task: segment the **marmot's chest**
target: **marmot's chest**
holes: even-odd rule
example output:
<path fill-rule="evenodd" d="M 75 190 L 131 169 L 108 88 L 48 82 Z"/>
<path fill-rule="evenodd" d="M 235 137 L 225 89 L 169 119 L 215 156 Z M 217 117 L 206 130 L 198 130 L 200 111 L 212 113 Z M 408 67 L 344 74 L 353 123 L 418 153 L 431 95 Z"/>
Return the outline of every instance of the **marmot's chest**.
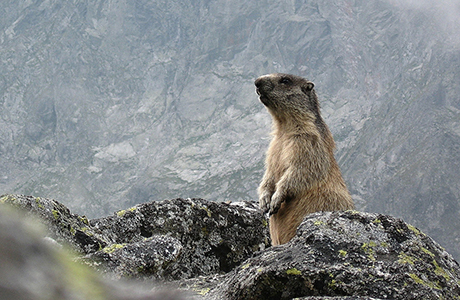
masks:
<path fill-rule="evenodd" d="M 269 163 L 272 167 L 275 175 L 275 181 L 277 181 L 281 178 L 288 168 L 292 165 L 294 156 L 298 157 L 302 153 L 294 153 L 297 152 L 294 148 L 293 141 L 289 139 L 281 137 L 275 137 L 269 150 Z"/>

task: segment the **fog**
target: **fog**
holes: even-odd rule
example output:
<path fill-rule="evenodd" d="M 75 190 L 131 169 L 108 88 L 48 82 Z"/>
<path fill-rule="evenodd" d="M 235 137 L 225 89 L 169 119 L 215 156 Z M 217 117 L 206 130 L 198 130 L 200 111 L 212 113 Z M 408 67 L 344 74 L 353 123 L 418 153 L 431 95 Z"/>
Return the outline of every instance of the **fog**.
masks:
<path fill-rule="evenodd" d="M 414 9 L 422 11 L 425 15 L 433 15 L 437 25 L 451 35 L 451 38 L 445 41 L 452 41 L 458 46 L 460 46 L 460 0 L 389 0 L 389 2 L 396 6 L 407 9 Z"/>

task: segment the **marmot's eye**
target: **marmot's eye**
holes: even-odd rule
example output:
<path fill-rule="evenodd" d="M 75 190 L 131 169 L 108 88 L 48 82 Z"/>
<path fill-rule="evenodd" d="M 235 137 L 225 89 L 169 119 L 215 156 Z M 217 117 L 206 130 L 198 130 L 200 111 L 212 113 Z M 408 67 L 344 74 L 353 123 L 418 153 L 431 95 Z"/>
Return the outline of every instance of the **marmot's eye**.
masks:
<path fill-rule="evenodd" d="M 279 82 L 282 84 L 291 85 L 292 83 L 291 79 L 287 78 L 288 77 L 284 77 L 282 78 L 281 78 Z"/>

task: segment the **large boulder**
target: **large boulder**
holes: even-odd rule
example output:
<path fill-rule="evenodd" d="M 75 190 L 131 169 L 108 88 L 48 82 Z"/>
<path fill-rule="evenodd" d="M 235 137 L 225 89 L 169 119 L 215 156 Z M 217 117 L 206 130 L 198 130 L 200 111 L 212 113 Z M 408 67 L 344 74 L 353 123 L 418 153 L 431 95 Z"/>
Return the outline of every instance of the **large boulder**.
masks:
<path fill-rule="evenodd" d="M 0 202 L 11 205 L 20 209 L 28 216 L 34 216 L 42 223 L 46 225 L 47 231 L 47 235 L 62 244 L 70 245 L 75 250 L 83 254 L 92 253 L 105 247 L 111 244 L 111 240 L 94 232 L 88 220 L 85 216 L 81 216 L 71 213 L 67 207 L 55 200 L 45 198 L 21 195 L 4 195 L 0 197 Z"/>
<path fill-rule="evenodd" d="M 178 279 L 228 272 L 240 264 L 255 252 L 265 249 L 269 245 L 267 220 L 254 203 L 247 202 L 233 203 L 220 203 L 199 199 L 176 199 L 157 202 L 152 202 L 141 204 L 129 209 L 117 212 L 112 216 L 90 221 L 92 229 L 111 240 L 115 243 L 89 256 L 93 260 L 102 260 L 121 276 L 129 276 L 140 277 L 151 276 L 155 278 Z M 165 256 L 169 261 L 164 261 Z"/>
<path fill-rule="evenodd" d="M 61 243 L 69 245 L 86 256 L 81 260 L 103 271 L 110 271 L 117 277 L 131 277 L 175 280 L 219 273 L 225 273 L 233 269 L 255 252 L 262 250 L 270 245 L 267 220 L 254 202 L 220 203 L 199 199 L 178 199 L 144 203 L 125 210 L 119 211 L 108 217 L 92 220 L 71 213 L 68 208 L 54 200 L 43 198 L 19 195 L 5 195 L 0 198 L 0 202 L 7 203 L 16 206 L 37 217 L 48 227 L 48 236 Z"/>
<path fill-rule="evenodd" d="M 42 229 L 37 223 L 5 205 L 0 204 L 0 299 L 5 300 L 88 300 L 92 299 L 105 300 L 168 300 L 191 299 L 182 292 L 171 289 L 154 287 L 153 291 L 132 283 L 109 281 L 89 267 L 74 262 L 69 254 L 45 239 Z"/>
<path fill-rule="evenodd" d="M 221 283 L 208 294 L 208 299 L 290 299 L 298 297 L 305 299 L 323 299 L 306 296 L 342 296 L 335 299 L 351 299 L 343 296 L 357 296 L 353 299 L 368 299 L 372 297 L 386 299 L 458 299 L 460 294 L 460 269 L 458 263 L 439 245 L 416 228 L 398 219 L 385 215 L 347 211 L 345 212 L 327 212 L 311 214 L 304 221 L 299 228 L 296 236 L 288 243 L 280 246 L 272 247 L 249 259 L 226 276 Z"/>

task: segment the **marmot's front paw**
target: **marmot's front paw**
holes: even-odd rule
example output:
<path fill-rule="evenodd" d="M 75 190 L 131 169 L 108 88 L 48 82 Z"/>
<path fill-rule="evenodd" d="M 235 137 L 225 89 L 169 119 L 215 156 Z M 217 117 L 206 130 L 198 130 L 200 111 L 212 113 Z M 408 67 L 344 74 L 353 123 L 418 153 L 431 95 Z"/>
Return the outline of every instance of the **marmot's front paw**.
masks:
<path fill-rule="evenodd" d="M 265 213 L 266 213 L 269 211 L 270 207 L 271 195 L 265 192 L 260 196 L 259 201 L 259 206 L 261 210 Z"/>
<path fill-rule="evenodd" d="M 280 208 L 281 205 L 284 200 L 282 196 L 277 192 L 275 192 L 271 198 L 269 213 L 270 216 L 277 213 Z"/>

